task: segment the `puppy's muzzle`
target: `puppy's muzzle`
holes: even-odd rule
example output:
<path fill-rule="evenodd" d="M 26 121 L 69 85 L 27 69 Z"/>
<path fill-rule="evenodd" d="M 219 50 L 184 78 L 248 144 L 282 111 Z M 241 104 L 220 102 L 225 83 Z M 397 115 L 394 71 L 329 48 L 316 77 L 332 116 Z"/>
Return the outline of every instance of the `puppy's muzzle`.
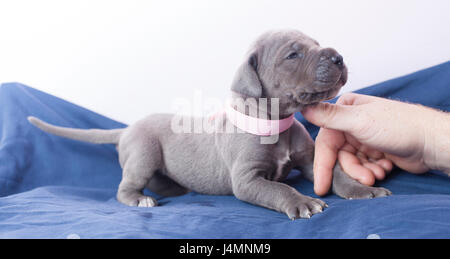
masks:
<path fill-rule="evenodd" d="M 312 104 L 335 97 L 339 90 L 347 82 L 347 69 L 345 65 L 343 57 L 335 50 L 331 48 L 326 48 L 321 50 L 318 54 L 314 73 L 315 73 L 313 83 L 293 94 L 296 102 L 303 104 Z"/>

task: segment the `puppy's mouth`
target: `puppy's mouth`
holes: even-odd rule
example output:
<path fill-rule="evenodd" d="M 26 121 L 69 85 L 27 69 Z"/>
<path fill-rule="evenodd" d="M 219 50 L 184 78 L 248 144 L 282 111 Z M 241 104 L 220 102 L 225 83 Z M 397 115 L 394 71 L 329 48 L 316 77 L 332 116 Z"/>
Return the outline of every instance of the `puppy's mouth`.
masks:
<path fill-rule="evenodd" d="M 339 91 L 346 82 L 347 78 L 345 73 L 341 73 L 341 74 L 338 78 L 331 86 L 324 90 L 312 91 L 301 91 L 294 94 L 294 99 L 298 104 L 303 105 L 312 105 L 318 103 L 322 101 L 329 100 L 333 98 L 337 95 Z M 310 87 L 313 89 L 316 87 Z M 330 83 L 327 84 L 330 85 Z"/>
<path fill-rule="evenodd" d="M 300 104 L 305 105 L 309 105 L 317 103 L 321 101 L 329 100 L 335 97 L 339 91 L 341 87 L 335 87 L 333 88 L 325 91 L 315 92 L 310 93 L 306 92 L 299 93 L 295 98 L 295 101 Z"/>

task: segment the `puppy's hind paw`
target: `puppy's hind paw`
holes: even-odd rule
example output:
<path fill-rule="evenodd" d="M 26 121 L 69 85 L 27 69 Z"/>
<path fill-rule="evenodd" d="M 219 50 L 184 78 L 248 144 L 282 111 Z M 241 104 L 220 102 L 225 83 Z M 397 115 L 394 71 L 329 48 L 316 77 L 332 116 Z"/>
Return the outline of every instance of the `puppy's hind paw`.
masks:
<path fill-rule="evenodd" d="M 138 207 L 153 207 L 157 206 L 157 202 L 154 198 L 147 196 L 142 196 L 142 197 L 138 199 Z"/>

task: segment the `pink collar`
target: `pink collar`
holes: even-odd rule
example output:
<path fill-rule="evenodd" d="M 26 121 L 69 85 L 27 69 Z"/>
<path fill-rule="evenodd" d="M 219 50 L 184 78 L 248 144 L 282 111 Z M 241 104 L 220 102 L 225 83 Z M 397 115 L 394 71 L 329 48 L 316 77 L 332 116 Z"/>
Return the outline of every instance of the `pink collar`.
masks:
<path fill-rule="evenodd" d="M 294 114 L 293 114 L 287 118 L 280 120 L 271 120 L 261 119 L 249 116 L 237 111 L 228 104 L 225 111 L 227 117 L 232 124 L 236 127 L 248 133 L 260 136 L 267 136 L 276 135 L 281 133 L 285 131 L 291 127 L 294 121 Z"/>

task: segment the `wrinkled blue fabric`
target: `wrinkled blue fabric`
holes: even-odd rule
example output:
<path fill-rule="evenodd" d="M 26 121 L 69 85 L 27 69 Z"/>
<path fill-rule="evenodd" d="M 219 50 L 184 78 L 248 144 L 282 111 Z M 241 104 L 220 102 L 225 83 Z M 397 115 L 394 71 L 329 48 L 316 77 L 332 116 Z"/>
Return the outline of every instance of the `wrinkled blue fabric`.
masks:
<path fill-rule="evenodd" d="M 323 198 L 330 206 L 323 213 L 315 215 L 309 220 L 289 220 L 286 215 L 267 209 L 242 202 L 231 196 L 207 196 L 193 192 L 179 197 L 167 198 L 156 196 L 160 206 L 151 208 L 126 207 L 116 200 L 115 193 L 121 178 L 121 171 L 114 146 L 92 144 L 70 140 L 44 133 L 28 123 L 26 117 L 32 115 L 57 125 L 81 128 L 121 128 L 125 125 L 45 93 L 18 83 L 1 84 L 0 92 L 0 238 L 235 238 L 365 238 L 369 236 L 383 238 L 450 238 L 450 180 L 438 172 L 432 172 L 422 175 L 413 175 L 397 169 L 385 180 L 376 184 L 390 189 L 394 196 L 369 200 L 343 200 L 331 194 Z M 359 93 L 392 98 L 425 105 L 450 111 L 450 61 L 440 65 L 363 89 Z M 300 173 L 294 170 L 286 182 L 304 193 L 315 197 L 311 183 L 299 177 Z M 306 122 L 298 113 L 296 118 L 303 122 L 314 138 L 318 128 Z"/>

